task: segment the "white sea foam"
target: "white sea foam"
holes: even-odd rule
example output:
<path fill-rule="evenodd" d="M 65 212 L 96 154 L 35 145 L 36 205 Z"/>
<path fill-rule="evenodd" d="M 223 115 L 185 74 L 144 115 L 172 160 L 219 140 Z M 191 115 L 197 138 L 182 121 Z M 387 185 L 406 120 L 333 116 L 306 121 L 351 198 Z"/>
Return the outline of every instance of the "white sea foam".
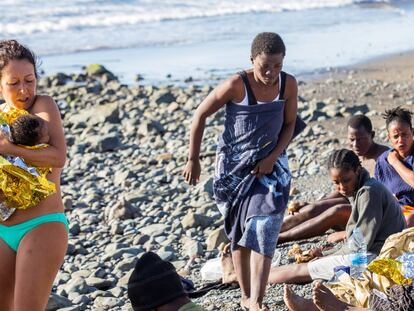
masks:
<path fill-rule="evenodd" d="M 281 0 L 277 1 L 259 0 L 252 1 L 248 0 L 159 0 L 151 1 L 147 0 L 123 1 L 108 0 L 102 1 L 92 1 L 80 0 L 76 1 L 64 0 L 58 0 L 40 5 L 38 1 L 7 0 L 0 3 L 1 18 L 0 23 L 0 34 L 5 37 L 20 35 L 26 35 L 39 32 L 45 33 L 72 30 L 80 31 L 100 27 L 118 27 L 170 20 L 182 20 L 238 14 L 264 12 L 275 12 L 338 7 L 363 2 L 383 2 L 385 1 L 337 0 Z"/>

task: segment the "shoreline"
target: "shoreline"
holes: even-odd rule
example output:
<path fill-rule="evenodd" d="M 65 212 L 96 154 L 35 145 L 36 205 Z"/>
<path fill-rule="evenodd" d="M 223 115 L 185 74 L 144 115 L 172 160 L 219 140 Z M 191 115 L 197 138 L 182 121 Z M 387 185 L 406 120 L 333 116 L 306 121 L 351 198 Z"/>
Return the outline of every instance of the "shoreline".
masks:
<path fill-rule="evenodd" d="M 315 72 L 315 71 L 303 74 L 300 74 L 296 76 L 298 80 L 302 80 L 306 82 L 313 81 L 317 81 L 329 78 L 333 76 L 338 76 L 342 78 L 350 72 L 363 73 L 370 77 L 375 78 L 376 74 L 378 78 L 387 79 L 387 75 L 383 74 L 397 66 L 402 76 L 392 77 L 392 79 L 398 78 L 402 80 L 410 79 L 414 79 L 414 49 L 405 51 L 387 54 L 371 58 L 351 64 L 327 69 L 323 69 L 319 72 Z"/>
<path fill-rule="evenodd" d="M 235 55 L 218 52 L 219 48 L 225 50 L 230 49 L 230 43 L 214 42 L 197 45 L 181 45 L 174 48 L 165 47 L 149 48 L 129 48 L 89 51 L 40 57 L 42 61 L 41 69 L 49 76 L 61 72 L 68 74 L 81 72 L 83 67 L 95 63 L 102 64 L 110 71 L 119 77 L 120 81 L 129 85 L 139 84 L 150 85 L 180 84 L 187 81 L 202 84 L 212 85 L 241 70 L 250 67 L 249 49 L 243 49 L 241 42 L 235 44 L 240 48 L 232 49 L 237 51 Z M 343 65 L 321 67 L 297 72 L 292 66 L 288 54 L 285 60 L 285 70 L 305 81 L 316 79 L 352 68 L 364 67 L 369 64 L 380 63 L 404 55 L 414 54 L 414 49 L 404 51 L 387 53 L 360 60 Z M 170 69 L 163 72 L 152 67 L 165 67 Z M 175 51 L 177 56 L 169 57 L 170 51 Z M 245 59 L 242 66 L 235 59 Z M 204 55 L 206 48 L 211 50 L 208 56 Z M 140 60 L 147 58 L 153 62 L 147 62 Z M 216 66 L 211 63 L 212 59 L 216 60 Z M 137 75 L 141 80 L 137 81 Z"/>

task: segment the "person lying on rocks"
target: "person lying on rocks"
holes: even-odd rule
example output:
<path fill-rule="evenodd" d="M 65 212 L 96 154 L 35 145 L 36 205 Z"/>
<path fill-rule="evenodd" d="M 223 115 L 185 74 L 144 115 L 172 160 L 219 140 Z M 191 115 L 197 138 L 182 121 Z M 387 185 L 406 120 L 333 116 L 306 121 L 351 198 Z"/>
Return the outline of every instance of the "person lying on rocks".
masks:
<path fill-rule="evenodd" d="M 146 252 L 137 261 L 128 282 L 128 297 L 131 303 L 133 310 L 146 311 L 203 311 L 203 308 L 193 303 L 189 298 L 183 287 L 180 277 L 171 263 L 163 260 L 156 254 L 152 252 Z"/>
<path fill-rule="evenodd" d="M 223 132 L 218 143 L 215 179 L 213 185 L 214 195 L 219 209 L 224 216 L 224 225 L 225 231 L 231 242 L 232 257 L 238 281 L 242 292 L 241 307 L 247 310 L 255 311 L 260 309 L 265 292 L 272 258 L 275 251 L 278 236 L 288 201 L 291 176 L 288 166 L 288 159 L 285 151 L 293 135 L 296 123 L 297 109 L 297 82 L 293 76 L 282 71 L 285 52 L 285 46 L 281 37 L 275 33 L 265 32 L 257 35 L 252 42 L 251 51 L 251 61 L 254 67 L 231 77 L 212 91 L 196 110 L 193 119 L 190 136 L 189 158 L 183 173 L 185 180 L 193 185 L 199 180 L 200 172 L 199 154 L 206 118 L 225 106 L 226 112 Z"/>
<path fill-rule="evenodd" d="M 396 108 L 385 111 L 384 115 L 389 140 L 393 148 L 380 156 L 375 167 L 375 178 L 384 184 L 397 198 L 409 227 L 414 226 L 414 135 L 412 125 L 412 113 L 404 108 L 396 107 Z"/>
<path fill-rule="evenodd" d="M 307 203 L 303 203 L 295 208 L 298 213 L 285 217 L 278 240 L 278 244 L 316 236 L 324 234 L 329 229 L 343 229 L 347 223 L 351 212 L 351 205 L 346 197 L 336 191 L 327 197 L 311 204 Z M 363 115 L 357 115 L 350 118 L 347 124 L 347 139 L 350 147 L 358 156 L 362 165 L 373 177 L 376 159 L 389 148 L 374 141 L 375 133 L 370 119 Z M 328 237 L 328 242 L 336 242 L 344 238 L 345 231 L 341 231 L 333 234 Z"/>
<path fill-rule="evenodd" d="M 364 238 L 367 245 L 368 256 L 371 260 L 378 254 L 389 235 L 402 231 L 407 226 L 404 217 L 398 203 L 390 191 L 381 183 L 373 178 L 369 178 L 369 173 L 362 167 L 359 158 L 352 150 L 340 149 L 331 153 L 328 160 L 328 171 L 337 191 L 343 196 L 348 198 L 352 207 L 352 211 L 346 226 L 346 233 L 349 238 L 354 228 L 358 228 Z M 351 266 L 348 256 L 349 250 L 345 242 L 330 255 L 323 257 L 327 253 L 319 252 L 320 258 L 307 263 L 289 265 L 271 268 L 269 283 L 304 283 L 317 279 L 330 280 L 334 274 L 334 266 Z"/>

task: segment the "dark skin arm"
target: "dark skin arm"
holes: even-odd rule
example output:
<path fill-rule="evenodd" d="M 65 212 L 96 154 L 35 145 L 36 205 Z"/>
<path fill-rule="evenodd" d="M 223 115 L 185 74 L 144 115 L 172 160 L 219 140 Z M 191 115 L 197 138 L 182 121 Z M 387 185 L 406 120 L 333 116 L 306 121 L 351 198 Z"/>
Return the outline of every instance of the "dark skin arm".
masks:
<path fill-rule="evenodd" d="M 412 187 L 414 187 L 414 172 L 405 166 L 401 160 L 401 158 L 397 152 L 397 151 L 394 150 L 389 153 L 387 159 L 389 163 L 397 172 L 406 183 Z"/>
<path fill-rule="evenodd" d="M 234 100 L 240 92 L 244 92 L 241 89 L 243 85 L 239 76 L 233 76 L 213 90 L 203 101 L 196 110 L 194 114 L 191 126 L 188 160 L 182 174 L 186 182 L 194 186 L 199 180 L 201 169 L 199 158 L 201 143 L 207 117 L 210 116 L 216 112 L 228 102 Z"/>

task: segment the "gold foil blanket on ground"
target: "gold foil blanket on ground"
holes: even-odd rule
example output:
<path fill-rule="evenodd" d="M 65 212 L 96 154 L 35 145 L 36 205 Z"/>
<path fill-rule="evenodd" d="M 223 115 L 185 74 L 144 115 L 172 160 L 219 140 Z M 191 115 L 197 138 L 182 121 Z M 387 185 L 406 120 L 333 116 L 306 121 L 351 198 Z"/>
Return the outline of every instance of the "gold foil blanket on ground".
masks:
<path fill-rule="evenodd" d="M 339 299 L 355 306 L 362 307 L 368 307 L 368 299 L 372 289 L 376 289 L 384 293 L 386 293 L 388 289 L 397 284 L 395 281 L 390 278 L 367 270 L 364 272 L 361 280 L 352 279 L 349 275 L 344 274 L 340 277 L 338 282 L 326 284 Z M 414 251 L 414 226 L 396 234 L 391 235 L 385 242 L 379 255 L 375 260 L 386 260 L 379 262 L 385 263 L 387 259 L 395 259 L 404 253 Z"/>

